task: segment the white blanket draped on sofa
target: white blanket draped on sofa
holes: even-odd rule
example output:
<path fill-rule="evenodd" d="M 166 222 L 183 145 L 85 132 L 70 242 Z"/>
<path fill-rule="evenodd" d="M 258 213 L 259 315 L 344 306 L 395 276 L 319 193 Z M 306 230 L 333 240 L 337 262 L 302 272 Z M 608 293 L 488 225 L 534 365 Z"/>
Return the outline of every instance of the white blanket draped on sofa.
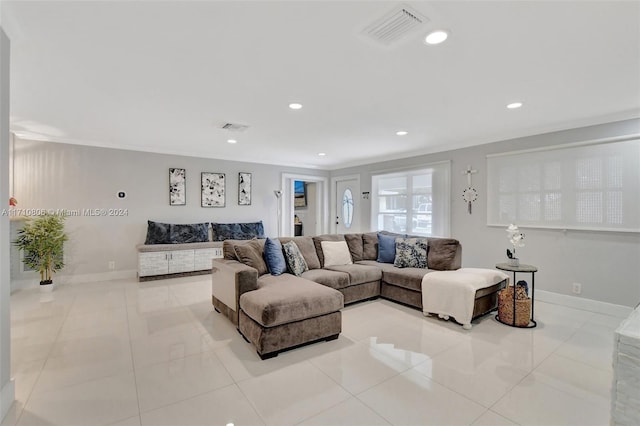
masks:
<path fill-rule="evenodd" d="M 426 274 L 422 281 L 422 293 L 423 313 L 427 314 L 432 313 L 454 317 L 458 323 L 462 324 L 469 328 L 473 314 L 476 291 L 494 285 L 508 278 L 507 274 L 497 270 L 477 268 L 462 268 L 454 271 L 436 271 Z"/>

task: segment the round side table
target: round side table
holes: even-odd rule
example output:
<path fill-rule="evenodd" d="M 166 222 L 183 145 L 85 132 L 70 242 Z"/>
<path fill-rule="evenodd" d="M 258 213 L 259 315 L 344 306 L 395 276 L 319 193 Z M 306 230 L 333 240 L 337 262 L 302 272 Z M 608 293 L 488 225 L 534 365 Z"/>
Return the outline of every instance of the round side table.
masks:
<path fill-rule="evenodd" d="M 538 325 L 534 319 L 534 302 L 535 280 L 535 274 L 538 270 L 536 266 L 522 264 L 518 266 L 511 266 L 506 263 L 499 263 L 495 265 L 496 269 L 514 273 L 513 274 L 513 284 L 514 288 L 513 295 L 513 323 L 510 324 L 502 321 L 497 314 L 496 316 L 496 320 L 508 326 L 520 328 L 533 328 Z M 531 316 L 529 324 L 525 326 L 515 326 L 516 294 L 516 273 L 531 273 Z"/>

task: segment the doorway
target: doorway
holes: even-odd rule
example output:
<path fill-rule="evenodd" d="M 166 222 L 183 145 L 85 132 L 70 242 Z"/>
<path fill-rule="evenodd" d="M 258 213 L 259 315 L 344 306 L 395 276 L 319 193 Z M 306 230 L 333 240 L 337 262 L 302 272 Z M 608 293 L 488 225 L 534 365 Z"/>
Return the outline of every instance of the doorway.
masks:
<path fill-rule="evenodd" d="M 282 213 L 281 222 L 282 236 L 293 236 L 298 234 L 306 236 L 314 236 L 329 232 L 329 222 L 328 179 L 324 177 L 282 173 L 282 196 L 280 200 Z"/>
<path fill-rule="evenodd" d="M 358 175 L 338 177 L 332 179 L 333 195 L 333 205 L 334 229 L 336 233 L 340 234 L 360 232 L 360 215 L 361 217 L 359 196 L 360 190 L 360 181 Z"/>

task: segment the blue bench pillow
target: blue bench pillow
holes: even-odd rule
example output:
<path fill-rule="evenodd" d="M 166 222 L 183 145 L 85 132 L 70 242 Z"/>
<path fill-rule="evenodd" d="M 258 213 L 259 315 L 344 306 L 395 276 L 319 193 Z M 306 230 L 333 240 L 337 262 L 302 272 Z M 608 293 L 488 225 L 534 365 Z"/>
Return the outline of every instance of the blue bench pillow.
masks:
<path fill-rule="evenodd" d="M 261 239 L 265 238 L 262 221 L 249 223 L 211 223 L 213 234 L 213 241 L 222 241 L 230 239 L 239 240 L 246 240 L 256 238 Z"/>

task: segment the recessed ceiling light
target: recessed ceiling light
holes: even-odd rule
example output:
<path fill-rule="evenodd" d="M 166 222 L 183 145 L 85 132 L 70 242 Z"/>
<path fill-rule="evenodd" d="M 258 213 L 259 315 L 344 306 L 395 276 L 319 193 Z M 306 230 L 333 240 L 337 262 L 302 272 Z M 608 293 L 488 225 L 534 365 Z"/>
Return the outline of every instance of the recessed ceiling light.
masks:
<path fill-rule="evenodd" d="M 289 108 L 294 110 L 298 110 L 302 108 L 302 104 L 298 103 L 290 103 L 289 106 Z"/>
<path fill-rule="evenodd" d="M 238 140 L 230 139 L 226 141 L 229 142 L 227 143 L 234 144 L 238 142 L 236 141 Z"/>
<path fill-rule="evenodd" d="M 426 36 L 425 41 L 426 43 L 430 45 L 434 45 L 439 44 L 445 41 L 448 37 L 448 32 L 443 30 L 435 30 L 437 31 L 433 31 Z"/>
<path fill-rule="evenodd" d="M 322 152 L 318 153 L 318 156 L 326 156 L 326 153 Z"/>
<path fill-rule="evenodd" d="M 521 107 L 524 105 L 520 102 L 515 102 L 508 104 L 506 107 L 509 109 L 516 109 Z"/>
<path fill-rule="evenodd" d="M 401 136 L 407 135 L 409 133 L 406 131 L 398 131 L 397 130 L 396 135 Z"/>

